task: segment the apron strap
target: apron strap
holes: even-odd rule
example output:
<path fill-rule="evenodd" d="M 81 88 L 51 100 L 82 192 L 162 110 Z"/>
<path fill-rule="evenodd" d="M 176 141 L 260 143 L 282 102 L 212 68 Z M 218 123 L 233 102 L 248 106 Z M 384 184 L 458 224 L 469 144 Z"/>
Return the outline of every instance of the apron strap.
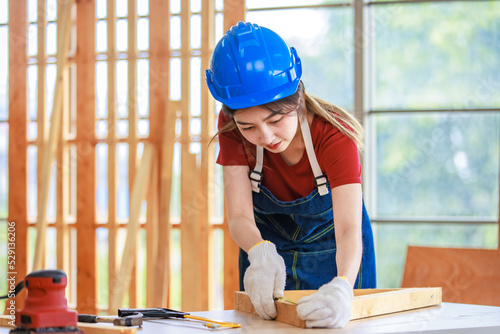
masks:
<path fill-rule="evenodd" d="M 300 122 L 303 138 L 305 145 L 306 151 L 313 173 L 315 177 L 315 184 L 318 189 L 319 194 L 322 196 L 328 194 L 327 182 L 327 178 L 323 174 L 321 170 L 315 154 L 311 136 L 309 125 L 307 119 L 307 115 L 301 118 Z"/>
<path fill-rule="evenodd" d="M 322 196 L 328 194 L 327 179 L 323 174 L 321 170 L 315 154 L 308 122 L 307 117 L 303 117 L 300 121 L 303 139 L 305 144 L 306 151 L 310 164 L 312 170 L 315 177 L 315 184 L 318 189 L 319 194 Z M 257 193 L 261 192 L 259 186 L 262 180 L 262 172 L 264 148 L 260 146 L 256 146 L 256 161 L 255 168 L 248 174 L 252 184 L 252 190 Z"/>
<path fill-rule="evenodd" d="M 259 186 L 262 180 L 262 172 L 263 160 L 264 148 L 260 146 L 256 146 L 256 154 L 257 154 L 255 167 L 254 170 L 250 171 L 249 176 L 250 179 L 252 184 L 252 190 L 257 193 L 261 192 Z"/>

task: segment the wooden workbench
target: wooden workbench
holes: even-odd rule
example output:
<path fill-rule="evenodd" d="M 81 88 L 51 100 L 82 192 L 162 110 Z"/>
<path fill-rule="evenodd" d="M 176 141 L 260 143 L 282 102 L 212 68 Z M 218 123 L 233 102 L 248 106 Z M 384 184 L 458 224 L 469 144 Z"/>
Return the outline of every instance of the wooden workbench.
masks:
<path fill-rule="evenodd" d="M 192 314 L 215 319 L 241 323 L 243 328 L 236 329 L 212 330 L 184 320 L 147 320 L 142 329 L 137 329 L 137 334 L 169 334 L 202 333 L 222 331 L 227 334 L 272 334 L 288 334 L 311 333 L 318 334 L 331 333 L 342 334 L 346 333 L 363 334 L 398 333 L 455 334 L 487 334 L 500 333 L 500 307 L 448 303 L 444 303 L 439 306 L 404 312 L 395 314 L 351 321 L 344 329 L 303 329 L 275 321 L 268 321 L 262 320 L 257 316 L 237 311 L 223 311 L 193 312 Z M 8 328 L 0 328 L 0 334 L 8 333 Z"/>

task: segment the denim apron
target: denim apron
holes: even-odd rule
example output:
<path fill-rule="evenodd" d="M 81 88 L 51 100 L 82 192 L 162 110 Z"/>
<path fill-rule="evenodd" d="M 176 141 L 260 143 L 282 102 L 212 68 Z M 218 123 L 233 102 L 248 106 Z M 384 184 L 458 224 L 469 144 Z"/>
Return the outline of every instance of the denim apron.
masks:
<path fill-rule="evenodd" d="M 292 201 L 280 201 L 266 188 L 260 184 L 262 176 L 263 147 L 257 147 L 257 156 L 255 169 L 249 174 L 252 182 L 254 214 L 256 224 L 264 240 L 269 240 L 275 244 L 278 252 L 283 258 L 286 266 L 286 290 L 316 290 L 322 285 L 331 281 L 337 274 L 335 228 L 333 217 L 331 192 L 326 177 L 322 175 L 314 152 L 308 122 L 304 119 L 301 123 L 301 127 L 307 154 L 315 177 L 317 187 L 308 196 Z M 354 288 L 376 288 L 375 258 L 373 238 L 370 220 L 363 201 L 362 210 L 362 240 L 363 250 L 361 264 Z M 246 252 L 240 249 L 239 264 L 240 289 L 244 290 L 243 281 L 244 273 L 250 264 Z"/>

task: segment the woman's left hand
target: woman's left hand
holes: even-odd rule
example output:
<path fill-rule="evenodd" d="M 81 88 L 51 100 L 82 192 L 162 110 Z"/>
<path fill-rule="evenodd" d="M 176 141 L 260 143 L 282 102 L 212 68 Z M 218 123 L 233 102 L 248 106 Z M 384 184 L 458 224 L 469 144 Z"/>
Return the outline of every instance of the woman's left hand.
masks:
<path fill-rule="evenodd" d="M 345 279 L 341 277 L 336 277 L 329 283 L 325 284 L 319 288 L 317 292 L 309 296 L 303 297 L 298 301 L 297 312 L 299 318 L 305 321 L 308 328 L 314 327 L 341 328 L 345 326 L 349 321 L 351 316 L 353 292 L 350 283 Z"/>

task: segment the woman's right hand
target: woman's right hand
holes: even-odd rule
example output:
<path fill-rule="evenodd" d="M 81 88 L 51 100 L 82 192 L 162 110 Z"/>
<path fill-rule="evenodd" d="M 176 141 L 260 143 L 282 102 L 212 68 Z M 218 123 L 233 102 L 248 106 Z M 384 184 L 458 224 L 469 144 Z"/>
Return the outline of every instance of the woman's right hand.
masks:
<path fill-rule="evenodd" d="M 244 287 L 250 298 L 255 309 L 262 319 L 268 320 L 273 319 L 277 316 L 277 312 L 274 299 L 283 297 L 283 293 L 286 281 L 286 273 L 285 264 L 283 258 L 277 253 L 276 246 L 272 243 L 268 241 L 263 241 L 253 246 L 248 252 L 248 256 L 250 264 L 245 273 L 244 278 Z"/>

